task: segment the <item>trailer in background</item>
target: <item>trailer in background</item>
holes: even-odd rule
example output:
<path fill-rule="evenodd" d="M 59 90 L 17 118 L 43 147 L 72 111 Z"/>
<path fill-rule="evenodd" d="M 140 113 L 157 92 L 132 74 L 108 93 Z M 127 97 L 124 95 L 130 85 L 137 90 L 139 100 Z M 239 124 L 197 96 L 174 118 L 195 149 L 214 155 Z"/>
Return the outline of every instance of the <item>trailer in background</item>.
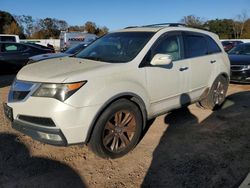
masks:
<path fill-rule="evenodd" d="M 70 47 L 74 46 L 82 42 L 90 43 L 95 40 L 97 39 L 97 35 L 84 32 L 71 32 L 61 31 L 59 38 L 60 38 L 60 50 L 63 51 L 64 51 Z"/>

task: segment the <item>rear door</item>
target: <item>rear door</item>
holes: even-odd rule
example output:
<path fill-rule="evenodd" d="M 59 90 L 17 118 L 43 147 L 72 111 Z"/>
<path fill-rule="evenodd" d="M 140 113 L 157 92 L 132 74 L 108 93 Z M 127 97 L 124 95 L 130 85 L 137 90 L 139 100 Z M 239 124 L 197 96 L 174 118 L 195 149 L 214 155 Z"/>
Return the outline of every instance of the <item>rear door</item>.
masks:
<path fill-rule="evenodd" d="M 189 60 L 190 62 L 190 69 L 191 73 L 190 76 L 189 93 L 192 99 L 193 100 L 194 100 L 198 99 L 206 87 L 208 87 L 208 84 L 213 72 L 213 65 L 216 61 L 214 58 L 213 54 L 210 54 L 208 48 L 207 40 L 205 35 L 199 33 L 191 32 L 184 32 L 184 38 L 185 54 L 185 58 Z"/>

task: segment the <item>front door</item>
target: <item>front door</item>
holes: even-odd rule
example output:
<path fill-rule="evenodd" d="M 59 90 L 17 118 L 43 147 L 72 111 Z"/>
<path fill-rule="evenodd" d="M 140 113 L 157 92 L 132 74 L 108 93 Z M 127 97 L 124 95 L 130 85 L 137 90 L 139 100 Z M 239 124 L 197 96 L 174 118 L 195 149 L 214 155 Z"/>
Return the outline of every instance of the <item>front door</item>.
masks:
<path fill-rule="evenodd" d="M 183 105 L 189 101 L 188 96 L 185 95 L 189 88 L 189 61 L 183 59 L 183 42 L 181 34 L 175 32 L 173 33 L 168 33 L 164 36 L 160 37 L 160 39 L 155 43 L 150 51 L 151 57 L 157 54 L 167 54 L 172 56 L 172 64 L 165 66 L 154 66 L 150 65 L 145 67 L 146 70 L 147 84 L 148 89 L 150 98 L 152 114 L 150 115 L 155 115 L 166 111 Z"/>

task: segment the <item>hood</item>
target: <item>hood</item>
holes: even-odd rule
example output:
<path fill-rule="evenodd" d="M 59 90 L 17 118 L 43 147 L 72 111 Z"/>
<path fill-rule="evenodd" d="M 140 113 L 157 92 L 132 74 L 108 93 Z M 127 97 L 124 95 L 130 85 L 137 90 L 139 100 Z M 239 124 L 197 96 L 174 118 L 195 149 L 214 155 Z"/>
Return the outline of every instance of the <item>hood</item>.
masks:
<path fill-rule="evenodd" d="M 92 71 L 98 69 L 102 69 L 103 71 L 103 67 L 113 66 L 111 64 L 103 62 L 98 62 L 90 60 L 76 58 L 64 57 L 65 58 L 60 58 L 52 59 L 41 61 L 37 63 L 31 64 L 24 67 L 18 72 L 17 77 L 18 80 L 30 81 L 35 82 L 56 83 L 71 82 L 75 82 L 87 79 L 91 74 Z"/>
<path fill-rule="evenodd" d="M 250 55 L 235 55 L 231 54 L 233 55 L 229 55 L 229 57 L 231 65 L 250 65 Z"/>
<path fill-rule="evenodd" d="M 68 56 L 72 55 L 71 54 L 63 53 L 48 53 L 46 54 L 36 55 L 29 58 L 30 59 L 35 62 L 47 59 L 56 58 Z"/>

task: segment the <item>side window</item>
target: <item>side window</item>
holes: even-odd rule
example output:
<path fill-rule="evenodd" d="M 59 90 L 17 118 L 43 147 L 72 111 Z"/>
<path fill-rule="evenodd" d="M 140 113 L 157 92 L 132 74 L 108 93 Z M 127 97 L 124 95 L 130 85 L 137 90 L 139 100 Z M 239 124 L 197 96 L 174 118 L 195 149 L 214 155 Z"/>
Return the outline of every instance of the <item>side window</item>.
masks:
<path fill-rule="evenodd" d="M 17 51 L 17 45 L 13 44 L 3 44 L 2 47 L 2 52 L 13 52 Z"/>
<path fill-rule="evenodd" d="M 27 49 L 26 47 L 22 45 L 9 43 L 9 45 L 7 42 L 6 44 L 2 44 L 2 48 L 1 51 L 4 52 L 19 52 L 23 51 Z"/>
<path fill-rule="evenodd" d="M 177 36 L 171 36 L 167 37 L 164 39 L 155 47 L 153 55 L 158 54 L 167 54 L 172 56 L 172 60 L 174 61 L 182 59 L 181 58 L 181 49 L 180 36 L 176 35 Z"/>
<path fill-rule="evenodd" d="M 217 44 L 211 37 L 207 36 L 206 37 L 208 45 L 208 53 L 210 54 L 217 53 L 221 52 L 221 50 Z"/>
<path fill-rule="evenodd" d="M 194 35 L 186 35 L 185 38 L 185 44 L 186 58 L 190 58 L 197 57 L 205 55 L 209 54 L 208 53 L 207 47 L 207 43 L 206 39 L 202 36 Z"/>

